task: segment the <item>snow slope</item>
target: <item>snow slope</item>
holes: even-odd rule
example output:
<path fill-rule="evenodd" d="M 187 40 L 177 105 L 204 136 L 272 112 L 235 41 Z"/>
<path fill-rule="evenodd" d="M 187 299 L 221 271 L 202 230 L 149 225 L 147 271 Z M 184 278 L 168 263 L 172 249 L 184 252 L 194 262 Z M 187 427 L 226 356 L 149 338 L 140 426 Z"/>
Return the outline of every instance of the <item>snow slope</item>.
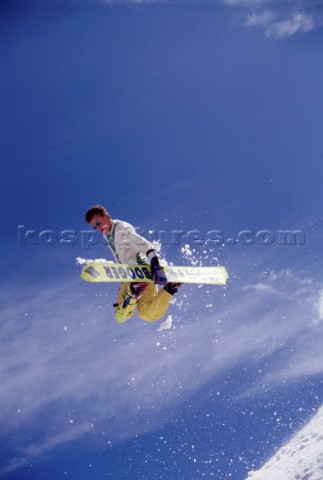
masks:
<path fill-rule="evenodd" d="M 273 457 L 258 471 L 249 472 L 247 479 L 250 480 L 323 480 L 323 405 L 313 419 L 297 434 L 293 437 L 289 443 L 281 448 L 274 457 Z"/>

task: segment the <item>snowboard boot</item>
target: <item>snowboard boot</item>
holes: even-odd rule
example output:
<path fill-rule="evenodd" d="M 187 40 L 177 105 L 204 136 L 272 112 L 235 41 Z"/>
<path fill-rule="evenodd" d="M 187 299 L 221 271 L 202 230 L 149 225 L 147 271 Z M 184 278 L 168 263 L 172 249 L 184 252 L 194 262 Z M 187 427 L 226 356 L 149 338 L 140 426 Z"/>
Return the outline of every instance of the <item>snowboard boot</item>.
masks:
<path fill-rule="evenodd" d="M 137 303 L 142 293 L 148 284 L 144 282 L 132 282 L 126 290 L 123 298 L 121 303 L 117 303 L 113 305 L 115 309 L 115 316 L 116 320 L 120 323 L 124 323 L 126 320 L 132 316 L 137 306 Z"/>
<path fill-rule="evenodd" d="M 177 293 L 178 289 L 179 288 L 183 286 L 183 283 L 181 283 L 169 282 L 169 284 L 168 282 L 164 288 L 166 291 L 172 295 L 175 295 L 173 294 Z"/>

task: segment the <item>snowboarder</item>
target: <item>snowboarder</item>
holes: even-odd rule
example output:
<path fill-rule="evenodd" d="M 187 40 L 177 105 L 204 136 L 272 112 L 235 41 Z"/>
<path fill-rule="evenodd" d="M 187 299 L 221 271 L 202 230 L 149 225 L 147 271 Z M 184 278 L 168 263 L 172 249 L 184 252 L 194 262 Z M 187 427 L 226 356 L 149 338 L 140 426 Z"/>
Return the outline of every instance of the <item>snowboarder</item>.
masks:
<path fill-rule="evenodd" d="M 110 248 L 114 256 L 116 262 L 120 263 L 150 265 L 154 283 L 136 282 L 123 282 L 120 287 L 117 298 L 117 302 L 114 306 L 116 315 L 116 321 L 122 323 L 132 316 L 138 306 L 138 314 L 144 321 L 154 322 L 161 318 L 166 312 L 169 306 L 169 302 L 182 284 L 167 282 L 167 277 L 162 267 L 159 262 L 159 257 L 149 241 L 137 234 L 133 226 L 126 222 L 114 219 L 113 220 L 106 209 L 101 205 L 94 205 L 87 210 L 85 218 L 87 223 L 91 225 L 93 229 L 98 230 L 102 233 Z M 158 291 L 158 285 L 163 287 Z"/>

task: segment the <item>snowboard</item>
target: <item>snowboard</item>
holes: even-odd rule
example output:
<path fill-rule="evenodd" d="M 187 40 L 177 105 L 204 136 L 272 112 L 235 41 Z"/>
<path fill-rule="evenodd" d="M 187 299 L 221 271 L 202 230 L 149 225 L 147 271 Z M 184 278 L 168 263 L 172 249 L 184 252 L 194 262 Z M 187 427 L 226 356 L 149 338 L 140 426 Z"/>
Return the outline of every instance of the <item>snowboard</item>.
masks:
<path fill-rule="evenodd" d="M 151 268 L 147 265 L 138 265 L 120 264 L 105 262 L 90 262 L 82 269 L 81 276 L 82 279 L 89 282 L 153 282 L 151 274 Z M 203 284 L 225 285 L 229 276 L 225 267 L 221 266 L 210 266 L 206 267 L 194 266 L 169 266 L 164 267 L 168 282 L 184 283 Z"/>

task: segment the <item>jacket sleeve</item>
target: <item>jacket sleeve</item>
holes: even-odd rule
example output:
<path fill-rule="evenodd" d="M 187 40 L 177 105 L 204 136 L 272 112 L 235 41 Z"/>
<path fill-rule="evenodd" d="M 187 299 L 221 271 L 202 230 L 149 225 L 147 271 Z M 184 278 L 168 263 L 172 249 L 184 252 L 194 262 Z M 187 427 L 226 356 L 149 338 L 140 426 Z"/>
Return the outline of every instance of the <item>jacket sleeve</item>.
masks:
<path fill-rule="evenodd" d="M 138 254 L 143 254 L 141 255 L 147 256 L 147 252 L 153 248 L 151 243 L 143 237 L 141 235 L 137 234 L 133 226 L 125 222 L 120 222 L 116 229 L 115 236 L 115 244 L 116 252 L 121 262 L 126 263 L 136 263 Z"/>

